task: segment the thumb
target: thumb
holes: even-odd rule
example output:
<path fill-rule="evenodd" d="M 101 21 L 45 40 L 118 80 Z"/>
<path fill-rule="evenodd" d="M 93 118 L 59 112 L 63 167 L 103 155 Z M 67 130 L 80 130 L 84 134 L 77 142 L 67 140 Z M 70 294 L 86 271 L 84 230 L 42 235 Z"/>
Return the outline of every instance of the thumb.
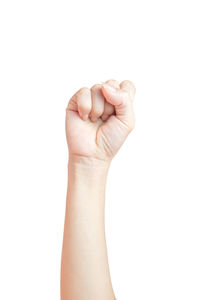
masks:
<path fill-rule="evenodd" d="M 123 123 L 132 129 L 134 126 L 134 122 L 133 107 L 131 98 L 127 90 L 119 88 L 116 88 L 105 83 L 103 84 L 102 85 L 102 92 L 107 102 L 111 103 L 115 108 L 116 114 L 116 118 L 120 120 Z"/>
<path fill-rule="evenodd" d="M 102 91 L 104 96 L 107 101 L 108 102 L 114 106 L 122 105 L 124 100 L 128 95 L 129 94 L 125 91 L 119 88 L 117 88 L 106 83 L 103 83 L 102 86 Z"/>

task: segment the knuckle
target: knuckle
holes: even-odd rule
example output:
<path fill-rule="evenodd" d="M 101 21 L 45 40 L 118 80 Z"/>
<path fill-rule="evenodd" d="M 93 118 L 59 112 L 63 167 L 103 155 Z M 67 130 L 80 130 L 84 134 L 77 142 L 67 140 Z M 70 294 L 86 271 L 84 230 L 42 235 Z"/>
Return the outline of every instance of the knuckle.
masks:
<path fill-rule="evenodd" d="M 136 90 L 135 86 L 133 82 L 129 80 L 125 80 L 121 82 L 120 85 L 122 88 L 123 89 L 128 91 L 130 97 L 133 98 L 136 92 Z"/>
<path fill-rule="evenodd" d="M 82 96 L 87 95 L 91 92 L 90 91 L 87 87 L 83 87 L 79 89 L 77 93 L 77 96 L 78 98 Z"/>
<path fill-rule="evenodd" d="M 135 86 L 133 82 L 129 80 L 125 80 L 121 82 L 121 84 L 128 85 L 132 87 L 133 88 L 135 88 Z"/>
<path fill-rule="evenodd" d="M 101 84 L 96 84 L 91 87 L 91 91 L 95 91 L 101 89 Z"/>
<path fill-rule="evenodd" d="M 119 82 L 117 80 L 111 79 L 109 80 L 108 80 L 104 83 L 110 84 L 110 85 L 115 87 L 118 88 L 119 86 Z"/>
<path fill-rule="evenodd" d="M 81 88 L 77 93 L 76 96 L 76 100 L 79 110 L 83 111 L 87 113 L 91 110 L 91 100 L 90 89 L 89 89 L 85 87 Z"/>
<path fill-rule="evenodd" d="M 127 90 L 123 90 L 123 94 L 122 94 L 125 101 L 127 101 L 130 97 L 129 92 Z"/>
<path fill-rule="evenodd" d="M 124 90 L 123 89 L 121 96 L 122 105 L 126 106 L 130 104 L 131 103 L 130 98 L 130 96 L 128 92 Z"/>

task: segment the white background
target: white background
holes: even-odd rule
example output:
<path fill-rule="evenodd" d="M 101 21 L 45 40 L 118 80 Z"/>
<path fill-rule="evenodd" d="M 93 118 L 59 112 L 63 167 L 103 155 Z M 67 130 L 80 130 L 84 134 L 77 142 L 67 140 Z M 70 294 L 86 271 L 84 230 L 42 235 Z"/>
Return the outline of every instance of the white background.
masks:
<path fill-rule="evenodd" d="M 200 299 L 200 152 L 199 134 L 200 128 L 200 88 L 199 1 L 157 0 L 90 1 L 44 0 L 1 0 L 0 11 L 0 183 L 0 299 L 5 300 L 30 300 L 59 299 L 60 262 L 67 178 L 67 150 L 64 125 L 65 109 L 68 99 L 80 88 L 111 79 L 123 80 L 128 79 L 135 83 L 137 91 L 135 101 L 136 127 L 112 163 L 107 184 L 106 225 L 110 266 L 114 289 L 118 300 L 195 300 Z"/>

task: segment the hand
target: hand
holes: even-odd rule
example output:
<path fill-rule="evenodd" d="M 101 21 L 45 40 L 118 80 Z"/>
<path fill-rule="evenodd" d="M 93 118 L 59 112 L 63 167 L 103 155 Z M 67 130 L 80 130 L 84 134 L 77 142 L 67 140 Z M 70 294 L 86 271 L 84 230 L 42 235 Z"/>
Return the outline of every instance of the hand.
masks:
<path fill-rule="evenodd" d="M 127 80 L 120 83 L 114 80 L 110 80 L 102 84 L 96 84 L 91 89 L 87 88 L 82 88 L 75 93 L 70 100 L 66 112 L 66 134 L 69 151 L 69 155 L 72 156 L 88 158 L 93 158 L 105 161 L 110 161 L 117 152 L 133 128 L 135 123 L 132 104 L 135 93 L 135 88 L 132 82 Z"/>

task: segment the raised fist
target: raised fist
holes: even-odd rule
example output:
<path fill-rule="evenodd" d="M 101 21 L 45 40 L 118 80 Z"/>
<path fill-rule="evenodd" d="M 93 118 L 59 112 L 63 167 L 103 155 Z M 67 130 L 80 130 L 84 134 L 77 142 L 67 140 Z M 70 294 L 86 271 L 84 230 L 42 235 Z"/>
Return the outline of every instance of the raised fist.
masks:
<path fill-rule="evenodd" d="M 90 89 L 85 87 L 80 89 L 73 95 L 68 104 L 66 111 L 66 134 L 69 151 L 69 155 L 88 158 L 94 158 L 106 161 L 110 161 L 117 152 L 130 132 L 131 132 L 134 127 L 133 101 L 135 93 L 135 88 L 132 82 L 127 80 L 120 83 L 114 80 L 109 80 L 102 84 L 96 84 Z"/>

